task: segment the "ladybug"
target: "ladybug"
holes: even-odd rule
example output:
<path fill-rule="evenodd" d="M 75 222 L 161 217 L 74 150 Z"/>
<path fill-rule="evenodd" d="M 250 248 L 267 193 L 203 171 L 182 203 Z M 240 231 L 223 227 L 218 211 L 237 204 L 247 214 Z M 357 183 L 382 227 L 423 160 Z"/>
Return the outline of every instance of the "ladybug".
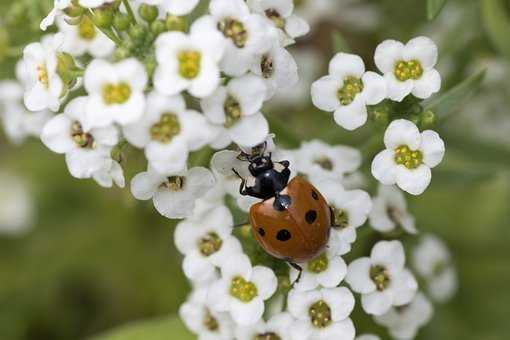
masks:
<path fill-rule="evenodd" d="M 324 197 L 312 184 L 302 177 L 297 176 L 288 182 L 291 174 L 289 161 L 274 162 L 270 154 L 265 156 L 263 151 L 250 155 L 242 152 L 237 159 L 249 162 L 248 170 L 252 176 L 251 183 L 246 179 L 241 177 L 235 169 L 231 169 L 242 181 L 240 188 L 241 195 L 263 199 L 250 207 L 250 221 L 255 239 L 265 251 L 274 257 L 286 261 L 301 273 L 302 269 L 299 264 L 309 261 L 319 256 L 327 245 L 332 225 L 334 221 L 332 211 Z"/>

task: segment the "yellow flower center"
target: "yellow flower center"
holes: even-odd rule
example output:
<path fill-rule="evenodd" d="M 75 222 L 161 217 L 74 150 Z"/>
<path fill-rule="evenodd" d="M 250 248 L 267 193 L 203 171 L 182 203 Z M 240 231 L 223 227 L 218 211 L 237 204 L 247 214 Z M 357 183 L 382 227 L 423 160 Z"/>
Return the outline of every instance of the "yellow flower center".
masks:
<path fill-rule="evenodd" d="M 309 262 L 308 263 L 308 269 L 310 272 L 318 274 L 327 270 L 328 269 L 329 261 L 325 253 L 322 253 L 320 256 L 313 260 Z"/>
<path fill-rule="evenodd" d="M 36 67 L 37 72 L 37 77 L 39 82 L 47 89 L 49 88 L 49 77 L 46 65 L 44 64 L 41 64 Z"/>
<path fill-rule="evenodd" d="M 248 39 L 248 33 L 243 24 L 239 21 L 235 19 L 231 18 L 226 18 L 218 23 L 218 29 L 222 32 L 224 36 L 228 38 L 233 42 L 236 47 L 241 48 L 245 46 Z"/>
<path fill-rule="evenodd" d="M 224 106 L 225 116 L 225 120 L 224 127 L 229 128 L 236 124 L 240 119 L 242 115 L 240 103 L 232 96 L 229 95 L 225 101 Z"/>
<path fill-rule="evenodd" d="M 357 95 L 363 91 L 364 87 L 362 80 L 351 76 L 345 78 L 343 86 L 337 91 L 337 96 L 341 104 L 345 106 L 351 104 L 354 100 Z"/>
<path fill-rule="evenodd" d="M 84 148 L 91 149 L 95 148 L 96 144 L 94 138 L 91 134 L 87 133 L 84 133 L 83 130 L 82 126 L 78 121 L 74 121 L 71 126 L 71 136 L 73 140 L 79 147 Z"/>
<path fill-rule="evenodd" d="M 89 17 L 85 16 L 83 16 L 81 21 L 78 27 L 78 32 L 80 37 L 85 40 L 92 40 L 96 37 L 97 33 L 94 25 L 92 21 Z"/>
<path fill-rule="evenodd" d="M 318 165 L 325 170 L 332 171 L 334 166 L 332 160 L 328 157 L 324 155 L 321 155 L 315 159 L 314 163 Z"/>
<path fill-rule="evenodd" d="M 276 9 L 266 9 L 265 12 L 266 17 L 273 21 L 273 22 L 277 28 L 284 29 L 285 27 L 285 20 Z"/>
<path fill-rule="evenodd" d="M 210 232 L 199 240 L 199 249 L 202 255 L 203 255 L 207 257 L 217 252 L 221 249 L 223 242 L 222 240 L 217 233 L 213 232 Z"/>
<path fill-rule="evenodd" d="M 402 165 L 409 169 L 415 169 L 419 167 L 423 162 L 423 156 L 422 152 L 418 150 L 414 151 L 410 149 L 407 145 L 402 145 L 395 150 L 395 155 L 394 159 L 397 164 Z"/>
<path fill-rule="evenodd" d="M 349 217 L 347 211 L 332 206 L 334 218 L 334 225 L 336 228 L 343 229 L 348 227 L 349 225 Z"/>
<path fill-rule="evenodd" d="M 183 78 L 188 79 L 194 79 L 199 75 L 201 67 L 201 60 L 202 56 L 201 56 L 200 52 L 193 50 L 185 50 L 179 52 L 177 57 L 179 64 L 179 73 Z"/>
<path fill-rule="evenodd" d="M 268 333 L 258 334 L 253 337 L 253 340 L 281 340 L 281 339 L 276 333 L 272 332 L 266 332 Z"/>
<path fill-rule="evenodd" d="M 128 101 L 131 95 L 131 90 L 130 85 L 124 82 L 116 84 L 108 84 L 104 85 L 102 93 L 104 102 L 108 105 L 123 104 Z"/>
<path fill-rule="evenodd" d="M 331 309 L 325 301 L 321 300 L 313 304 L 309 309 L 309 315 L 313 326 L 317 328 L 325 328 L 332 324 Z"/>
<path fill-rule="evenodd" d="M 163 188 L 176 192 L 182 190 L 185 184 L 185 177 L 179 176 L 171 176 L 167 178 L 167 181 L 161 184 L 160 187 Z"/>
<path fill-rule="evenodd" d="M 399 81 L 406 81 L 410 79 L 416 80 L 421 78 L 423 74 L 423 69 L 420 62 L 417 60 L 412 60 L 410 61 L 398 61 L 395 66 L 394 74 Z"/>
<path fill-rule="evenodd" d="M 371 279 L 375 284 L 378 291 L 383 291 L 389 286 L 390 282 L 390 278 L 388 270 L 383 266 L 379 265 L 375 265 L 370 268 L 370 272 L 369 274 Z"/>
<path fill-rule="evenodd" d="M 158 123 L 153 125 L 150 130 L 151 138 L 156 141 L 163 143 L 168 143 L 176 136 L 180 133 L 181 129 L 180 123 L 178 118 L 176 114 L 170 113 L 164 113 L 161 117 Z"/>
<path fill-rule="evenodd" d="M 246 281 L 243 277 L 237 276 L 232 280 L 230 288 L 230 293 L 232 296 L 245 303 L 247 303 L 251 301 L 258 295 L 258 291 L 256 286 L 252 282 Z"/>

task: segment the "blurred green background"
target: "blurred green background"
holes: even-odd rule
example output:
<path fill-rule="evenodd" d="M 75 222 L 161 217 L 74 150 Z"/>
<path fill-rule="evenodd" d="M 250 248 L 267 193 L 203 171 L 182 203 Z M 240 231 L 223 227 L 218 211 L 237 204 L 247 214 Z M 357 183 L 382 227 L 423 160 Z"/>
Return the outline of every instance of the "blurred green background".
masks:
<path fill-rule="evenodd" d="M 432 185 L 423 196 L 408 199 L 420 229 L 438 234 L 451 248 L 459 274 L 460 289 L 453 301 L 437 308 L 433 321 L 420 334 L 419 339 L 503 340 L 509 338 L 510 288 L 510 128 L 510 82 L 510 47 L 510 1 L 489 0 L 483 1 L 451 0 L 435 21 L 427 22 L 426 1 L 420 0 L 347 1 L 346 11 L 341 10 L 316 29 L 300 46 L 316 48 L 322 52 L 323 66 L 317 77 L 323 74 L 333 51 L 330 33 L 337 29 L 353 51 L 364 57 L 369 67 L 373 69 L 372 54 L 377 43 L 389 37 L 405 41 L 419 34 L 431 35 L 440 46 L 440 69 L 443 75 L 444 91 L 485 66 L 489 72 L 481 89 L 438 129 L 448 144 L 446 159 L 434 173 Z M 128 189 L 101 189 L 94 182 L 75 180 L 69 175 L 62 157 L 52 153 L 34 139 L 19 147 L 11 146 L 0 136 L 0 169 L 19 175 L 28 183 L 35 206 L 36 216 L 33 229 L 22 237 L 0 236 L 0 339 L 82 339 L 133 321 L 154 318 L 164 320 L 153 325 L 160 334 L 173 329 L 176 323 L 165 319 L 174 315 L 190 289 L 180 269 L 180 257 L 173 246 L 172 233 L 175 224 L 156 214 L 151 202 L 138 202 L 131 197 Z M 281 134 L 279 142 L 288 147 L 296 146 L 296 141 L 318 138 L 331 142 L 362 146 L 371 134 L 370 128 L 348 134 L 336 126 L 328 114 L 320 113 L 311 108 L 297 108 L 291 105 L 280 109 L 272 108 L 265 112 L 272 117 L 272 128 Z M 33 18 L 27 15 L 27 26 L 8 30 L 16 45 L 38 39 L 29 28 Z M 377 21 L 367 28 L 358 28 L 356 22 L 368 21 L 368 12 L 347 10 L 358 3 L 374 6 Z M 130 152 L 127 159 L 127 179 L 143 168 L 140 153 Z M 13 76 L 13 59 L 1 64 L 0 73 L 2 78 Z M 184 339 L 183 333 L 167 333 L 162 339 Z M 0 0 L 2 14 L 12 0 Z"/>

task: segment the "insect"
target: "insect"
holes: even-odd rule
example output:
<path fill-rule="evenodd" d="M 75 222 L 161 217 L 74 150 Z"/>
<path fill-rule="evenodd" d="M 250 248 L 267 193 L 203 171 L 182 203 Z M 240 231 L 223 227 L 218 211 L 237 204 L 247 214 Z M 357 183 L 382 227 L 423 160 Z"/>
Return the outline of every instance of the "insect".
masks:
<path fill-rule="evenodd" d="M 260 150 L 251 154 L 241 153 L 237 159 L 249 162 L 248 170 L 253 177 L 250 184 L 246 178 L 242 178 L 236 170 L 232 169 L 237 176 L 241 178 L 240 194 L 254 197 L 264 200 L 251 206 L 250 211 L 250 221 L 254 237 L 266 252 L 275 257 L 286 261 L 301 273 L 302 269 L 299 264 L 313 259 L 320 255 L 328 243 L 330 231 L 333 221 L 331 209 L 325 199 L 317 189 L 305 179 L 298 175 L 288 182 L 291 174 L 289 161 L 273 162 L 271 153 L 265 155 L 264 150 Z"/>

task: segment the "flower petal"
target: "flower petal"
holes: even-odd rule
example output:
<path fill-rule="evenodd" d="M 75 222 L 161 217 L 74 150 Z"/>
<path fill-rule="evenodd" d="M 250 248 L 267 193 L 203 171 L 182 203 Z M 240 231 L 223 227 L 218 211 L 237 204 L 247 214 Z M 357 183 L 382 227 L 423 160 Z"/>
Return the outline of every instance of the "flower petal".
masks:
<path fill-rule="evenodd" d="M 383 150 L 375 157 L 372 163 L 371 170 L 372 174 L 377 180 L 386 185 L 390 185 L 395 184 L 396 180 L 397 168 L 396 164 L 394 160 L 394 152 L 390 150 Z"/>
<path fill-rule="evenodd" d="M 369 71 L 363 75 L 362 80 L 364 87 L 363 94 L 366 104 L 371 105 L 375 105 L 379 103 L 386 98 L 387 94 L 387 86 L 384 78 L 378 74 L 374 72 Z"/>
<path fill-rule="evenodd" d="M 413 39 L 408 42 L 405 47 L 404 52 L 404 60 L 408 61 L 415 60 L 420 61 L 422 67 L 426 70 L 428 70 L 432 68 L 436 65 L 438 57 L 438 50 L 437 46 L 434 41 L 429 38 L 424 36 L 420 36 Z"/>
<path fill-rule="evenodd" d="M 247 147 L 252 147 L 257 145 L 263 142 L 266 138 L 269 133 L 269 127 L 268 123 L 266 119 L 261 113 L 257 113 L 257 114 L 249 116 L 244 117 L 237 123 L 232 127 L 228 130 L 233 141 L 238 144 Z"/>
<path fill-rule="evenodd" d="M 421 135 L 417 126 L 412 122 L 408 120 L 403 119 L 399 119 L 392 122 L 388 127 L 385 133 L 384 138 L 384 143 L 387 148 L 393 150 L 401 146 L 408 146 L 412 150 L 417 150 L 421 143 Z"/>
<path fill-rule="evenodd" d="M 352 293 L 348 288 L 344 287 L 337 287 L 339 288 L 327 289 L 321 289 L 321 292 L 325 301 L 329 306 L 331 310 L 331 317 L 334 322 L 340 321 L 346 319 L 350 315 L 354 308 L 355 302 L 354 297 Z"/>
<path fill-rule="evenodd" d="M 420 148 L 423 154 L 423 162 L 428 166 L 432 168 L 438 165 L 442 160 L 444 156 L 445 152 L 445 144 L 437 132 L 431 130 L 427 130 L 422 133 L 422 142 Z"/>
<path fill-rule="evenodd" d="M 427 165 L 423 164 L 415 169 L 410 170 L 403 166 L 402 165 L 397 167 L 396 180 L 397 185 L 403 190 L 413 195 L 419 195 L 423 193 L 429 185 L 431 181 L 431 169 Z"/>
<path fill-rule="evenodd" d="M 394 40 L 386 40 L 378 45 L 376 49 L 374 59 L 375 63 L 379 70 L 383 73 L 393 73 L 395 66 L 396 62 L 403 59 L 404 50 L 404 46 L 401 42 Z"/>
<path fill-rule="evenodd" d="M 324 111 L 331 112 L 336 110 L 341 105 L 337 95 L 338 90 L 342 84 L 339 80 L 331 76 L 324 76 L 318 80 L 313 83 L 311 89 L 311 93 L 313 104 L 318 108 Z"/>
<path fill-rule="evenodd" d="M 363 309 L 369 314 L 376 315 L 376 316 L 384 314 L 391 308 L 392 302 L 392 294 L 387 290 L 381 292 L 377 291 L 366 295 L 362 295 L 361 300 Z"/>
<path fill-rule="evenodd" d="M 337 79 L 343 80 L 347 77 L 354 77 L 360 79 L 365 72 L 365 66 L 363 60 L 357 55 L 345 53 L 337 53 L 330 62 L 329 67 L 329 75 Z"/>
<path fill-rule="evenodd" d="M 400 241 L 380 241 L 372 248 L 371 255 L 371 260 L 374 265 L 381 265 L 385 267 L 390 271 L 390 275 L 394 273 L 400 273 L 404 267 L 405 261 L 405 256 L 404 249 Z"/>
<path fill-rule="evenodd" d="M 365 102 L 359 95 L 352 103 L 346 106 L 342 105 L 335 111 L 334 115 L 334 119 L 337 124 L 341 126 L 347 130 L 352 131 L 362 126 L 367 122 L 368 116 Z"/>
<path fill-rule="evenodd" d="M 429 98 L 433 94 L 439 92 L 442 83 L 440 74 L 437 70 L 432 69 L 425 72 L 422 77 L 414 82 L 414 87 L 411 93 L 416 97 L 421 99 L 425 99 Z"/>
<path fill-rule="evenodd" d="M 370 293 L 376 290 L 376 286 L 369 276 L 372 263 L 369 257 L 363 257 L 355 260 L 349 264 L 347 274 L 345 280 L 350 285 L 352 290 L 358 293 L 365 294 Z"/>

